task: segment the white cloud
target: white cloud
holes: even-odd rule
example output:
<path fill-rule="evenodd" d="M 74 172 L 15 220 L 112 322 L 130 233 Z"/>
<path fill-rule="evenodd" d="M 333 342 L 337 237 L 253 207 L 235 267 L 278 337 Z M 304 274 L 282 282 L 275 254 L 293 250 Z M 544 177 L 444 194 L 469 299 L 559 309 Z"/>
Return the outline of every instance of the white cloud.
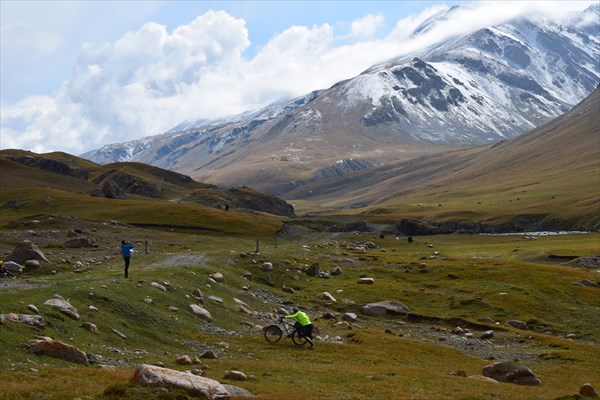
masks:
<path fill-rule="evenodd" d="M 366 38 L 366 39 L 374 37 L 378 31 L 382 28 L 385 22 L 385 17 L 381 14 L 369 14 L 365 16 L 352 22 L 351 26 L 351 30 L 350 37 Z"/>
<path fill-rule="evenodd" d="M 550 10 L 565 12 L 571 3 L 511 3 L 511 8 L 502 2 L 482 2 L 455 13 L 453 19 L 438 25 L 416 38 L 409 35 L 424 20 L 443 9 L 437 6 L 398 22 L 384 39 L 374 39 L 385 21 L 382 15 L 368 15 L 353 22 L 351 29 L 355 41 L 342 45 L 337 45 L 334 29 L 327 23 L 317 26 L 293 26 L 272 37 L 251 59 L 244 58 L 243 53 L 250 45 L 249 34 L 244 21 L 223 12 L 210 11 L 194 19 L 191 23 L 177 27 L 170 33 L 164 25 L 148 22 L 138 30 L 126 33 L 112 43 L 96 46 L 84 44 L 72 74 L 56 96 L 29 97 L 14 103 L 2 101 L 0 147 L 29 149 L 38 152 L 60 150 L 76 154 L 111 143 L 128 141 L 140 137 L 164 132 L 184 120 L 222 117 L 256 109 L 276 100 L 304 94 L 312 90 L 328 87 L 340 80 L 352 77 L 374 64 L 420 48 L 451 36 L 489 25 L 497 24 L 522 12 L 543 16 Z"/>

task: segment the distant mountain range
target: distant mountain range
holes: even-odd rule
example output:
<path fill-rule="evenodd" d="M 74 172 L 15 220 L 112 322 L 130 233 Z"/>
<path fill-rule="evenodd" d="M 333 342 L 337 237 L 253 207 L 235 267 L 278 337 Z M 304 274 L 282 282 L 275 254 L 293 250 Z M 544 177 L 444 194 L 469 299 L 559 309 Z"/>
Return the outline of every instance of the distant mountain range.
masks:
<path fill-rule="evenodd" d="M 291 101 L 272 105 L 262 110 L 218 121 L 183 122 L 168 132 L 130 142 L 109 145 L 81 156 L 96 162 L 139 161 L 182 173 L 204 182 L 232 186 L 245 185 L 288 198 L 286 194 L 321 180 L 440 151 L 498 142 L 521 134 L 563 114 L 593 91 L 600 80 L 600 5 L 595 4 L 566 23 L 540 22 L 523 19 L 484 29 L 440 43 L 421 52 L 373 66 L 355 78 L 340 82 L 326 90 L 316 91 Z M 412 32 L 414 37 L 422 35 L 459 10 L 453 7 L 430 18 Z"/>

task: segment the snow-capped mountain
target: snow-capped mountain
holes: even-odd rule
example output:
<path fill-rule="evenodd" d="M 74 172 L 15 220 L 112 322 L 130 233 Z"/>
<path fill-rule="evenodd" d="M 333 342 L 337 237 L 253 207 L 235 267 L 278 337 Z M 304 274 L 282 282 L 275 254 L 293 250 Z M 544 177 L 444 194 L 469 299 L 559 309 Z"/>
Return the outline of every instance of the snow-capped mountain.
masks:
<path fill-rule="evenodd" d="M 520 19 L 502 25 L 490 27 L 440 43 L 423 51 L 373 66 L 355 78 L 340 82 L 327 90 L 317 91 L 289 102 L 276 104 L 259 111 L 220 121 L 185 122 L 164 134 L 131 142 L 107 146 L 82 156 L 97 162 L 138 161 L 177 171 L 207 182 L 226 185 L 247 185 L 279 195 L 320 176 L 319 171 L 337 165 L 333 170 L 341 173 L 440 150 L 496 142 L 525 132 L 564 113 L 594 90 L 600 80 L 600 5 L 595 4 L 566 23 Z M 458 9 L 453 7 L 428 19 L 412 32 L 415 36 L 425 34 Z"/>

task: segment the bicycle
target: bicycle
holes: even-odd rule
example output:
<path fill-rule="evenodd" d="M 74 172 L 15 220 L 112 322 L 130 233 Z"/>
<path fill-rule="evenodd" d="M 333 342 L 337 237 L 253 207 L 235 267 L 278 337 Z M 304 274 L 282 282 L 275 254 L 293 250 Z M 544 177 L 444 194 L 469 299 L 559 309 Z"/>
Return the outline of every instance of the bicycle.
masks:
<path fill-rule="evenodd" d="M 308 339 L 300 333 L 299 328 L 295 323 L 291 323 L 286 321 L 283 317 L 280 317 L 277 324 L 272 324 L 267 326 L 263 328 L 263 333 L 266 340 L 271 343 L 277 343 L 283 336 L 284 331 L 287 338 L 291 338 L 294 344 L 301 346 L 308 343 Z"/>

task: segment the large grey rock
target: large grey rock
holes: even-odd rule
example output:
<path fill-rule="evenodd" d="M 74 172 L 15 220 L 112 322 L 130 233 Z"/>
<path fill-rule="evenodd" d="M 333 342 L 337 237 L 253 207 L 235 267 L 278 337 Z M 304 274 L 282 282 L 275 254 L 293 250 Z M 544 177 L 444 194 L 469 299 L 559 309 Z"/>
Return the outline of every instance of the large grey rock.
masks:
<path fill-rule="evenodd" d="M 89 365 L 86 353 L 70 345 L 64 343 L 58 340 L 53 340 L 49 338 L 44 339 L 38 339 L 28 342 L 30 350 L 35 354 L 48 356 L 61 359 L 66 361 L 85 365 Z"/>
<path fill-rule="evenodd" d="M 44 262 L 49 263 L 49 261 L 38 247 L 30 241 L 25 240 L 14 247 L 11 253 L 8 258 L 8 260 L 13 261 L 17 263 L 22 265 L 28 260 L 36 260 L 40 262 Z"/>
<path fill-rule="evenodd" d="M 146 387 L 161 387 L 181 389 L 194 396 L 211 400 L 226 400 L 230 399 L 230 394 L 223 385 L 217 381 L 207 378 L 187 373 L 150 365 L 142 364 L 136 368 L 133 378 L 133 383 Z"/>
<path fill-rule="evenodd" d="M 541 385 L 541 381 L 537 378 L 529 368 L 519 363 L 511 362 L 505 361 L 507 362 L 497 362 L 484 367 L 482 372 L 484 376 L 489 377 L 500 382 L 507 382 L 521 385 L 534 386 Z"/>
<path fill-rule="evenodd" d="M 254 397 L 254 394 L 246 389 L 238 387 L 233 385 L 227 384 L 222 384 L 229 393 L 231 396 L 235 396 L 236 398 L 241 397 Z"/>
<path fill-rule="evenodd" d="M 190 307 L 193 313 L 200 318 L 208 322 L 212 322 L 212 317 L 209 311 L 200 306 L 199 306 L 195 304 L 191 304 Z"/>
<path fill-rule="evenodd" d="M 53 298 L 44 302 L 43 304 L 49 306 L 56 308 L 63 313 L 73 319 L 78 320 L 80 317 L 77 310 L 67 301 L 61 298 Z"/>
<path fill-rule="evenodd" d="M 21 274 L 23 271 L 23 266 L 13 261 L 5 261 L 2 265 L 10 274 L 14 275 Z"/>
<path fill-rule="evenodd" d="M 370 303 L 365 305 L 360 308 L 360 312 L 366 315 L 378 317 L 384 316 L 387 314 L 404 314 L 408 312 L 409 308 L 404 304 L 394 300 L 386 300 L 380 302 L 374 303 Z"/>
<path fill-rule="evenodd" d="M 2 324 L 6 321 L 9 321 L 17 323 L 21 323 L 27 325 L 35 326 L 41 328 L 45 328 L 45 322 L 44 318 L 38 315 L 20 314 L 11 313 L 7 314 L 0 314 L 0 320 Z"/>

